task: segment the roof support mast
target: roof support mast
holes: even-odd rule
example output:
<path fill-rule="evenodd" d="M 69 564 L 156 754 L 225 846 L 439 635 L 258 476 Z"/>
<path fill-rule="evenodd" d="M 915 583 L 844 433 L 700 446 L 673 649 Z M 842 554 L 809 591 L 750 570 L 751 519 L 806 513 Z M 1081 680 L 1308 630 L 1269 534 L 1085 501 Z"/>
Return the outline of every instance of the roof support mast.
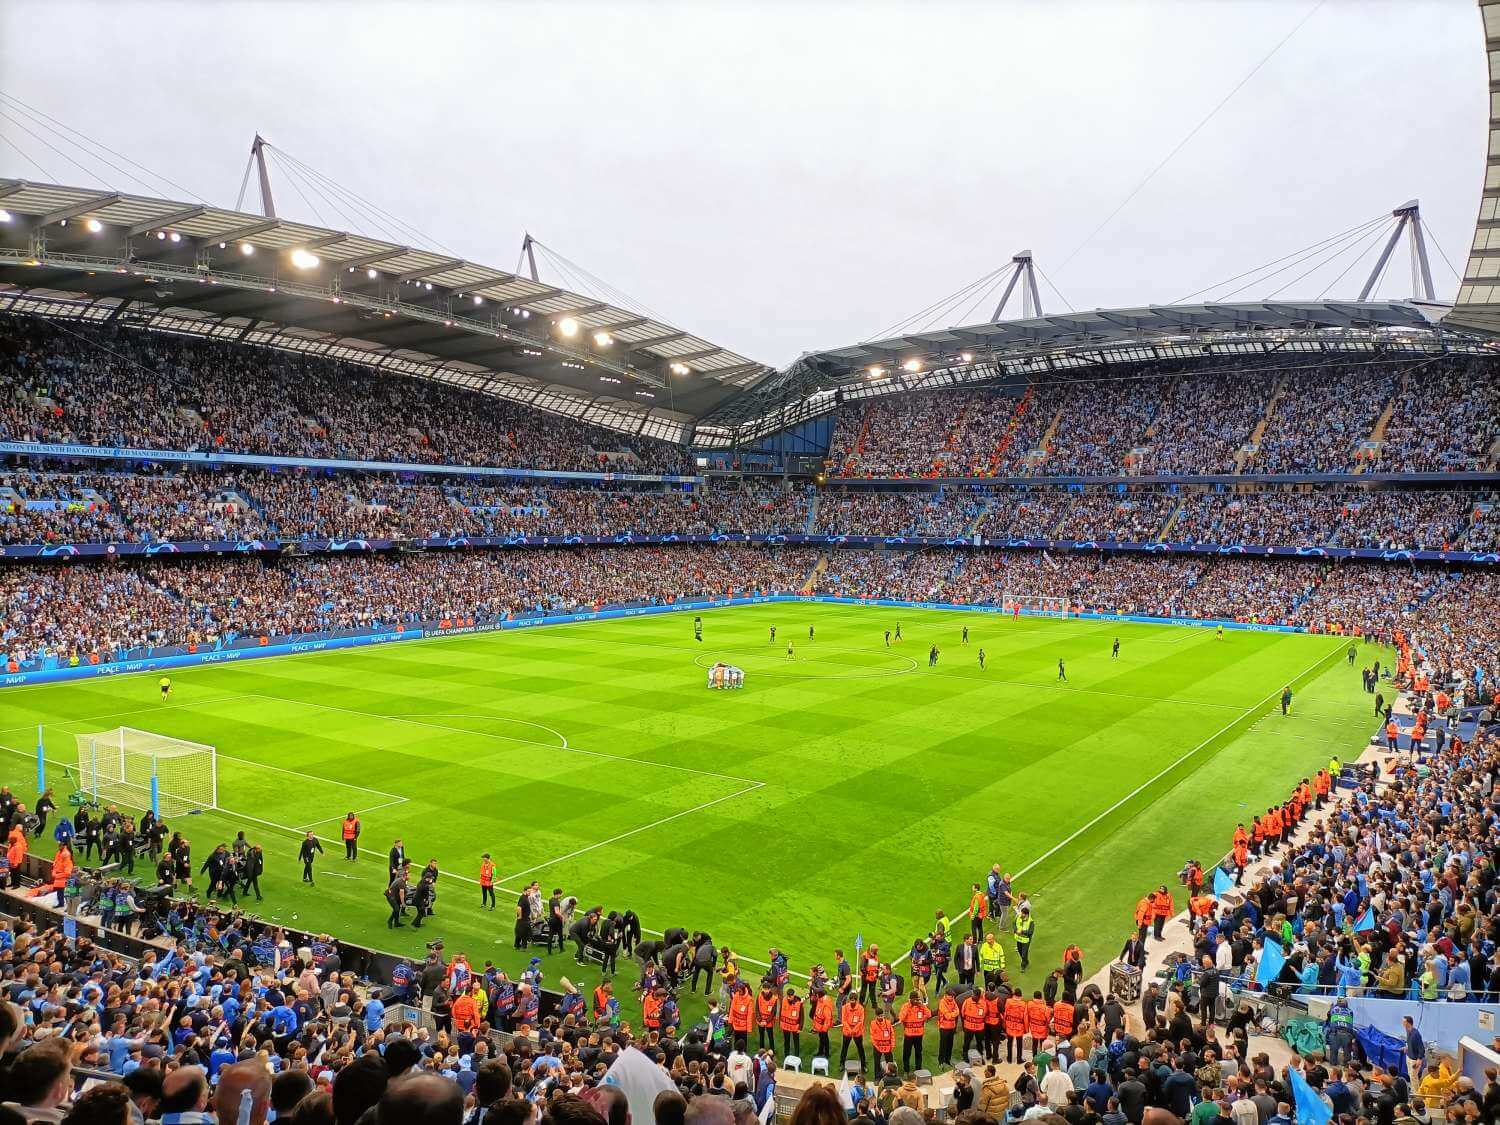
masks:
<path fill-rule="evenodd" d="M 264 152 L 267 142 L 257 133 L 254 137 L 235 207 L 236 212 L 243 206 L 245 192 L 248 185 L 251 168 L 255 167 L 258 173 L 258 184 L 260 192 L 262 214 L 268 218 L 275 218 L 275 212 L 269 178 L 268 168 Z"/>
<path fill-rule="evenodd" d="M 1360 301 L 1366 301 L 1377 284 L 1404 231 L 1408 234 L 1410 250 L 1413 300 L 1436 301 L 1424 236 L 1418 200 L 1412 200 L 1391 212 L 1396 223 L 1359 296 Z"/>
<path fill-rule="evenodd" d="M 1026 319 L 1043 315 L 1036 279 L 1032 252 L 1025 249 L 1012 257 L 1012 272 L 991 318 L 995 322 L 999 321 L 1018 281 L 1022 282 L 1022 316 Z"/>

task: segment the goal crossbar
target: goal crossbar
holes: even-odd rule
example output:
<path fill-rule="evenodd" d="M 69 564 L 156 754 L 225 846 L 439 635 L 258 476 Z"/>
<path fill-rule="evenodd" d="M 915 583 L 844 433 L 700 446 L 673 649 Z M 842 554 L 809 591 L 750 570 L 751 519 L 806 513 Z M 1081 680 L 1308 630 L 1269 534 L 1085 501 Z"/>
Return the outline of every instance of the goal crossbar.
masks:
<path fill-rule="evenodd" d="M 100 803 L 120 803 L 143 809 L 150 808 L 162 817 L 217 808 L 217 754 L 213 746 L 124 726 L 105 731 L 75 734 L 80 787 Z"/>

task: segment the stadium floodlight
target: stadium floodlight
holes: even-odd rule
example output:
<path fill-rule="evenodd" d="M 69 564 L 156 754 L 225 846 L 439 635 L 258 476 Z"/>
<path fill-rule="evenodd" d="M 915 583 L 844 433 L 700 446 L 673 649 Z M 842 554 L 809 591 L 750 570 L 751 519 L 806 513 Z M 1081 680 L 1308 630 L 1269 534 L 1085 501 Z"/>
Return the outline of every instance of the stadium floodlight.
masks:
<path fill-rule="evenodd" d="M 613 338 L 607 331 L 599 331 L 594 334 L 593 338 L 595 345 L 602 348 L 611 346 L 613 342 Z"/>
<path fill-rule="evenodd" d="M 291 250 L 291 261 L 296 268 L 305 270 L 316 268 L 320 263 L 320 257 L 301 247 Z"/>
<path fill-rule="evenodd" d="M 484 298 L 477 294 L 473 296 L 473 303 L 477 306 L 482 306 L 484 303 Z"/>
<path fill-rule="evenodd" d="M 559 333 L 566 337 L 572 337 L 576 336 L 579 330 L 579 325 L 577 320 L 572 317 L 564 317 L 557 322 L 556 326 Z"/>
<path fill-rule="evenodd" d="M 973 357 L 972 352 L 966 352 L 961 353 L 960 358 L 962 362 L 969 363 L 973 361 Z"/>
<path fill-rule="evenodd" d="M 685 376 L 691 372 L 691 368 L 686 364 L 679 362 L 672 362 L 670 366 L 670 373 L 681 376 Z"/>
<path fill-rule="evenodd" d="M 86 221 L 86 229 L 91 233 L 98 233 L 102 230 L 103 226 L 99 219 L 91 218 Z"/>
<path fill-rule="evenodd" d="M 169 236 L 172 243 L 180 243 L 181 239 L 180 233 L 172 231 Z"/>
<path fill-rule="evenodd" d="M 245 256 L 252 256 L 255 252 L 255 247 L 250 242 L 241 242 L 240 247 L 241 253 Z"/>
<path fill-rule="evenodd" d="M 166 238 L 166 231 L 157 231 L 157 237 L 159 241 L 164 241 Z"/>
<path fill-rule="evenodd" d="M 885 374 L 884 368 L 879 365 L 872 365 L 867 369 L 867 373 L 870 378 L 879 378 Z"/>
<path fill-rule="evenodd" d="M 905 361 L 902 365 L 903 370 L 909 373 L 916 373 L 921 371 L 923 366 L 921 360 L 916 358 L 912 358 Z"/>
<path fill-rule="evenodd" d="M 11 213 L 4 209 L 0 209 L 0 222 L 7 223 L 12 222 L 12 217 Z"/>

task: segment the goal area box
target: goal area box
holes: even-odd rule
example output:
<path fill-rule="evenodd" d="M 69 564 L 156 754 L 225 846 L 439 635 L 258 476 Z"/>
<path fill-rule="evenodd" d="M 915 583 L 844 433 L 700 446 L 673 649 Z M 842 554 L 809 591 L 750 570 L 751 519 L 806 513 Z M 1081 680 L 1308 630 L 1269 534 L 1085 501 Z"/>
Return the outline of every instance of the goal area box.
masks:
<path fill-rule="evenodd" d="M 215 747 L 129 727 L 118 727 L 107 731 L 75 735 L 80 788 L 101 804 L 123 804 L 134 808 L 149 809 L 164 817 L 217 808 L 217 764 Z"/>

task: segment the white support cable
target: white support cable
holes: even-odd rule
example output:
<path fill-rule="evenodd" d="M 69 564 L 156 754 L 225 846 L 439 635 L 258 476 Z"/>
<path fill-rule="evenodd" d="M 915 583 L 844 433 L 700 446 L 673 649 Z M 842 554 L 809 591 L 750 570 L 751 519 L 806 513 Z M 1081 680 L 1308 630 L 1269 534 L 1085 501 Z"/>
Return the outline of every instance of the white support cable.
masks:
<path fill-rule="evenodd" d="M 81 138 L 97 148 L 145 172 L 152 177 L 201 203 L 208 204 L 208 200 L 187 188 L 126 155 L 115 150 L 10 93 L 0 89 L 0 98 L 27 111 L 34 119 L 41 118 L 57 128 Z M 157 194 L 157 189 L 153 188 L 151 194 Z"/>
<path fill-rule="evenodd" d="M 6 114 L 7 110 L 23 115 L 39 128 L 47 131 L 60 142 L 74 147 L 90 159 L 97 161 L 144 188 L 152 195 L 159 195 L 159 188 L 126 169 L 95 153 L 79 142 L 65 135 L 58 129 L 48 124 L 29 111 L 17 105 L 8 105 L 0 93 L 0 116 L 5 116 L 14 123 L 20 124 Z"/>
<path fill-rule="evenodd" d="M 1424 217 L 1418 217 L 1429 238 L 1443 260 L 1458 281 L 1462 283 L 1462 275 L 1453 265 L 1442 248 L 1430 226 Z"/>
<path fill-rule="evenodd" d="M 395 243 L 432 244 L 430 240 L 391 217 L 383 220 L 374 206 L 360 203 L 354 194 L 287 151 L 267 142 L 263 147 L 277 158 L 279 170 L 286 175 L 298 175 L 309 190 L 315 191 L 331 208 L 339 213 L 352 231 Z M 420 237 L 414 241 L 410 236 L 416 232 Z"/>
<path fill-rule="evenodd" d="M 1390 215 L 1383 212 L 1353 227 L 1315 243 L 1297 249 L 1270 261 L 1223 280 L 1204 287 L 1172 302 L 1175 305 L 1185 304 L 1202 294 L 1215 291 L 1224 286 L 1259 273 L 1286 260 L 1355 232 L 1361 231 L 1373 225 L 1387 221 Z"/>
<path fill-rule="evenodd" d="M 953 319 L 958 324 L 972 323 L 972 318 L 976 310 L 988 302 L 1003 281 L 1003 269 L 1001 275 L 996 277 L 992 284 L 978 295 L 975 299 L 963 312 Z M 1013 266 L 1014 269 L 1020 269 L 1020 266 Z M 933 323 L 929 320 L 929 326 Z"/>
<path fill-rule="evenodd" d="M 582 278 L 586 285 L 579 287 L 579 291 L 602 297 L 621 307 L 666 324 L 665 318 L 629 294 L 594 274 L 581 265 L 567 258 L 556 250 L 533 238 L 532 246 L 540 248 L 554 267 L 564 263 L 571 268 L 575 276 Z M 589 283 L 594 287 L 592 292 L 586 287 Z"/>
<path fill-rule="evenodd" d="M 1307 270 L 1288 281 L 1266 295 L 1266 299 L 1271 299 L 1319 270 L 1331 265 L 1345 254 L 1354 251 L 1351 263 L 1322 291 L 1324 292 L 1336 285 L 1353 265 L 1361 259 L 1366 251 L 1365 246 L 1371 238 L 1377 239 L 1386 232 L 1378 229 L 1368 236 L 1365 244 L 1347 244 L 1327 254 Z"/>
<path fill-rule="evenodd" d="M 1377 229 L 1373 234 L 1367 237 L 1364 244 L 1354 254 L 1349 263 L 1318 295 L 1319 299 L 1342 280 L 1354 266 L 1361 262 L 1377 242 L 1386 232 L 1382 229 Z"/>
<path fill-rule="evenodd" d="M 417 236 L 417 241 L 444 251 L 454 257 L 462 257 L 456 251 L 424 233 L 357 193 L 344 187 L 330 177 L 285 150 L 267 142 L 266 147 L 272 149 L 289 161 L 297 165 L 309 178 L 317 180 L 351 200 L 363 204 L 364 208 L 383 217 L 398 229 L 403 229 Z"/>
<path fill-rule="evenodd" d="M 931 313 L 937 314 L 923 323 L 931 324 L 933 320 L 943 315 L 941 310 L 955 306 L 979 287 L 991 282 L 1013 267 L 1008 264 L 998 268 L 955 291 L 920 309 L 885 329 L 874 338 L 881 339 L 903 333 L 922 317 Z"/>
<path fill-rule="evenodd" d="M 1310 260 L 1330 251 L 1337 255 L 1366 234 L 1368 228 L 1357 228 L 1352 232 L 1346 232 L 1334 238 L 1305 248 L 1285 257 L 1277 268 L 1268 272 L 1252 271 L 1256 276 L 1227 292 L 1217 294 L 1213 299 L 1220 302 L 1228 300 L 1238 294 L 1266 283 L 1273 278 Z M 1378 225 L 1374 228 L 1377 236 L 1383 231 Z"/>
<path fill-rule="evenodd" d="M 1239 81 L 1167 154 L 1085 238 L 1064 260 L 1058 268 L 1060 273 L 1093 240 L 1218 113 L 1297 33 L 1324 5 L 1328 0 L 1318 0 L 1309 10 Z"/>
<path fill-rule="evenodd" d="M 1033 262 L 1033 268 L 1041 275 L 1048 286 L 1063 303 L 1071 313 L 1076 311 L 1072 305 L 1044 272 Z"/>
<path fill-rule="evenodd" d="M 283 165 L 279 169 L 283 176 L 317 220 L 319 225 L 325 227 L 330 226 L 322 214 L 302 190 L 297 179 L 292 173 L 291 169 Z"/>
<path fill-rule="evenodd" d="M 24 159 L 39 171 L 47 181 L 56 183 L 58 178 L 54 176 L 11 138 L 0 134 L 0 141 L 9 145 Z"/>
<path fill-rule="evenodd" d="M 351 215 L 340 202 L 337 196 L 324 189 L 309 172 L 306 166 L 270 144 L 265 144 L 265 148 L 277 159 L 277 169 L 291 181 L 295 176 L 327 203 L 332 210 L 336 211 L 352 231 L 399 244 L 413 241 L 407 236 L 390 226 L 373 213 L 350 199 L 343 200 L 356 215 Z"/>
<path fill-rule="evenodd" d="M 1269 269 L 1272 263 L 1251 272 L 1256 275 L 1233 289 L 1216 295 L 1213 300 L 1226 301 L 1238 294 L 1266 283 L 1275 277 L 1323 254 L 1330 252 L 1334 258 L 1371 233 L 1377 238 L 1386 232 L 1381 224 L 1387 220 L 1383 219 L 1302 249 L 1277 260 L 1277 268 Z"/>
<path fill-rule="evenodd" d="M 84 172 L 85 176 L 97 180 L 113 190 L 119 191 L 115 185 L 103 177 L 48 141 L 45 137 L 40 136 L 23 123 L 8 115 L 4 110 L 0 108 L 0 118 L 7 120 L 50 150 Z"/>

